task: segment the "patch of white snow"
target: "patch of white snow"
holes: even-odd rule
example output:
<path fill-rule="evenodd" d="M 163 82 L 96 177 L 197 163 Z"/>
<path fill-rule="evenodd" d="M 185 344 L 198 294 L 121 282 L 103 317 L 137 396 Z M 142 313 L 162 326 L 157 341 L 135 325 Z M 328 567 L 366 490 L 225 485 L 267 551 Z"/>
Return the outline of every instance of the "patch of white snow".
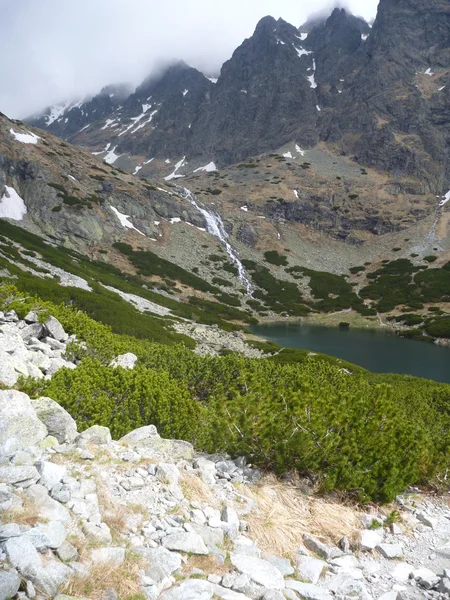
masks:
<path fill-rule="evenodd" d="M 284 152 L 283 157 L 292 159 L 293 157 L 291 152 L 290 151 L 285 153 Z"/>
<path fill-rule="evenodd" d="M 25 133 L 15 132 L 11 127 L 10 131 L 11 135 L 15 138 L 15 140 L 25 144 L 37 144 L 39 139 L 41 139 L 40 137 L 30 132 Z"/>
<path fill-rule="evenodd" d="M 5 186 L 5 192 L 0 202 L 0 218 L 6 218 L 18 221 L 21 221 L 27 212 L 27 208 L 23 200 L 12 187 Z"/>
<path fill-rule="evenodd" d="M 296 152 L 302 156 L 306 155 L 305 154 L 305 151 L 301 149 L 301 147 L 297 144 L 296 143 L 295 148 Z"/>
<path fill-rule="evenodd" d="M 211 161 L 211 162 L 204 166 L 198 168 L 193 171 L 195 173 L 200 171 L 211 172 L 217 171 L 217 169 L 215 163 Z"/>
<path fill-rule="evenodd" d="M 121 155 L 114 154 L 117 147 L 116 145 L 112 150 L 111 149 L 103 159 L 104 161 L 105 162 L 109 164 L 114 164 L 114 163 Z"/>
<path fill-rule="evenodd" d="M 138 230 L 129 220 L 129 215 L 126 215 L 122 213 L 117 209 L 111 205 L 111 209 L 115 214 L 119 220 L 122 226 L 129 229 L 133 229 L 137 231 L 141 235 L 145 236 L 145 234 Z"/>
<path fill-rule="evenodd" d="M 180 161 L 176 163 L 174 170 L 171 174 L 164 178 L 167 182 L 175 178 L 185 177 L 183 176 L 185 175 L 177 174 L 178 170 L 184 165 L 186 156 L 185 158 L 185 155 Z"/>
<path fill-rule="evenodd" d="M 444 206 L 450 199 L 450 189 L 445 195 L 439 204 L 440 207 Z"/>

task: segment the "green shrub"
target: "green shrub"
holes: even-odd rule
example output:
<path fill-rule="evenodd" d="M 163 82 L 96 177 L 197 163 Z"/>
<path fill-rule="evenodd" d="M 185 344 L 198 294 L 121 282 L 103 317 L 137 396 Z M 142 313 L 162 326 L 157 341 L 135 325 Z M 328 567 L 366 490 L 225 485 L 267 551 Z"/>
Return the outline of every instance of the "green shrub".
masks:
<path fill-rule="evenodd" d="M 274 251 L 265 251 L 264 256 L 265 260 L 271 264 L 279 266 L 284 266 L 288 264 L 287 257 L 279 254 L 276 250 L 272 250 Z"/>

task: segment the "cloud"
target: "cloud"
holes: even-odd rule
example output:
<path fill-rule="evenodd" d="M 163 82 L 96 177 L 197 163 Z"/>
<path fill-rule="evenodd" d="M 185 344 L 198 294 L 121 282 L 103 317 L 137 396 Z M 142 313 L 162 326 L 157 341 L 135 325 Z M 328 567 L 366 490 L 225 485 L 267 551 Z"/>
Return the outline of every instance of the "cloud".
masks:
<path fill-rule="evenodd" d="M 137 85 L 163 62 L 179 58 L 208 73 L 217 73 L 223 63 L 246 37 L 251 36 L 258 20 L 269 13 L 276 18 L 281 17 L 297 26 L 307 19 L 308 14 L 329 4 L 329 0 L 229 0 L 219 3 L 208 0 L 172 0 L 168 2 L 153 0 L 79 0 L 75 2 L 56 0 L 0 0 L 0 56 L 0 111 L 14 118 L 23 117 L 54 102 L 95 93 L 108 83 L 127 82 Z M 350 9 L 368 19 L 374 17 L 378 0 L 347 0 Z"/>

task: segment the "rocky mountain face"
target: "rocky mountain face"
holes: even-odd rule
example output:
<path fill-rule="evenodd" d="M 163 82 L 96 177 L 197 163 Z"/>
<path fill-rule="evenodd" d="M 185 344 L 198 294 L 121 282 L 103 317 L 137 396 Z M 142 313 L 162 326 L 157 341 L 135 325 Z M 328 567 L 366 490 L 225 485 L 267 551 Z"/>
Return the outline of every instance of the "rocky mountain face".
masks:
<path fill-rule="evenodd" d="M 328 19 L 316 18 L 298 29 L 283 21 L 267 17 L 261 20 L 251 38 L 244 41 L 222 68 L 219 79 L 214 83 L 197 71 L 182 63 L 172 66 L 159 76 L 147 80 L 124 100 L 124 92 L 106 90 L 89 101 L 29 121 L 76 143 L 102 150 L 102 144 L 110 143 L 117 153 L 162 159 L 215 162 L 220 165 L 230 164 L 250 156 L 275 149 L 290 141 L 296 141 L 301 147 L 312 148 L 322 139 L 339 153 L 355 157 L 361 164 L 394 174 L 398 179 L 411 178 L 416 180 L 412 187 L 441 192 L 448 179 L 446 140 L 448 136 L 448 94 L 450 10 L 446 1 L 432 0 L 425 5 L 415 0 L 382 0 L 372 29 L 362 20 L 337 7 Z"/>

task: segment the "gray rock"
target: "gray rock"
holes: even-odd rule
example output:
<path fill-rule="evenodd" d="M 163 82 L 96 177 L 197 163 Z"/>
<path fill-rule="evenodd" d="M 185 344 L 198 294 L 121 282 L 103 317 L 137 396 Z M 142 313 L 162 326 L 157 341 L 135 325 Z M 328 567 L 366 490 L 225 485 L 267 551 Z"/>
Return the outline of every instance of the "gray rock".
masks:
<path fill-rule="evenodd" d="M 389 544 L 383 543 L 376 546 L 376 548 L 384 557 L 389 559 L 402 558 L 403 556 L 403 550 L 401 544 Z"/>
<path fill-rule="evenodd" d="M 60 483 L 52 487 L 50 494 L 52 498 L 56 500 L 61 503 L 68 503 L 71 499 L 71 491 L 70 486 Z"/>
<path fill-rule="evenodd" d="M 0 482 L 4 483 L 13 484 L 22 484 L 30 482 L 36 482 L 39 478 L 39 474 L 37 470 L 34 466 L 13 466 L 9 467 L 0 467 Z"/>
<path fill-rule="evenodd" d="M 61 561 L 66 563 L 77 560 L 78 556 L 78 552 L 76 548 L 70 543 L 66 541 L 56 549 L 56 555 Z"/>
<path fill-rule="evenodd" d="M 127 353 L 118 356 L 111 361 L 110 366 L 115 368 L 120 367 L 127 369 L 133 369 L 138 359 L 136 355 L 132 353 Z"/>
<path fill-rule="evenodd" d="M 83 531 L 87 538 L 93 541 L 97 542 L 101 544 L 109 544 L 112 542 L 112 538 L 110 530 L 108 526 L 104 523 L 100 526 L 98 526 L 93 523 L 84 523 L 82 527 Z"/>
<path fill-rule="evenodd" d="M 439 582 L 437 589 L 440 593 L 450 595 L 450 579 L 449 579 L 445 577 Z"/>
<path fill-rule="evenodd" d="M 125 549 L 121 547 L 104 547 L 102 548 L 95 548 L 91 550 L 90 556 L 92 563 L 96 564 L 99 563 L 105 564 L 105 565 L 118 567 L 118 566 L 122 565 L 125 560 Z"/>
<path fill-rule="evenodd" d="M 23 536 L 29 539 L 38 550 L 55 549 L 59 547 L 65 542 L 67 535 L 66 529 L 60 521 L 52 521 L 40 524 L 27 531 Z"/>
<path fill-rule="evenodd" d="M 32 485 L 26 491 L 28 498 L 34 503 L 38 515 L 42 520 L 57 521 L 67 524 L 72 520 L 68 509 L 50 497 L 47 492 L 46 488 L 40 485 Z"/>
<path fill-rule="evenodd" d="M 313 536 L 306 534 L 303 537 L 303 542 L 306 548 L 310 550 L 325 560 L 329 560 L 342 555 L 342 551 L 337 547 L 328 545 L 322 542 Z"/>
<path fill-rule="evenodd" d="M 30 311 L 24 318 L 24 320 L 27 324 L 31 324 L 39 322 L 39 318 L 38 314 L 34 311 Z"/>
<path fill-rule="evenodd" d="M 50 337 L 51 337 L 58 341 L 63 342 L 67 340 L 68 336 L 61 324 L 54 316 L 50 316 L 45 323 L 45 327 Z"/>
<path fill-rule="evenodd" d="M 20 585 L 20 577 L 15 572 L 11 571 L 0 571 L 0 600 L 8 600 L 16 595 L 19 589 Z"/>
<path fill-rule="evenodd" d="M 16 568 L 24 575 L 26 574 L 27 570 L 30 565 L 42 566 L 42 560 L 32 542 L 24 536 L 14 537 L 7 540 L 4 545 L 7 556 L 11 564 Z"/>
<path fill-rule="evenodd" d="M 440 579 L 434 572 L 427 568 L 420 568 L 412 571 L 412 574 L 414 578 L 418 583 L 421 587 L 427 590 L 434 588 L 438 584 Z"/>
<path fill-rule="evenodd" d="M 240 572 L 250 577 L 255 582 L 268 589 L 275 589 L 279 590 L 285 587 L 283 575 L 280 571 L 269 562 L 257 557 L 249 556 L 239 553 L 233 552 L 230 556 L 231 564 Z"/>
<path fill-rule="evenodd" d="M 435 548 L 435 551 L 442 556 L 449 558 L 450 558 L 450 540 L 447 540 L 447 541 Z"/>
<path fill-rule="evenodd" d="M 73 442 L 78 435 L 76 422 L 67 411 L 66 411 L 56 402 L 50 398 L 45 397 L 41 397 L 30 401 L 40 421 L 42 421 L 48 430 L 48 434 L 54 436 L 60 444 Z"/>
<path fill-rule="evenodd" d="M 196 533 L 173 533 L 175 534 L 170 534 L 163 538 L 162 544 L 166 549 L 201 555 L 205 555 L 209 554 L 209 551 L 201 537 Z"/>
<path fill-rule="evenodd" d="M 181 555 L 175 552 L 171 552 L 165 548 L 161 547 L 144 551 L 143 556 L 149 560 L 145 568 L 145 574 L 153 579 L 156 583 L 160 583 L 180 569 L 182 563 L 182 559 Z"/>
<path fill-rule="evenodd" d="M 397 600 L 424 600 L 424 596 L 422 592 L 418 589 L 410 587 L 409 587 L 405 590 L 400 590 L 398 593 Z"/>
<path fill-rule="evenodd" d="M 94 425 L 81 433 L 77 441 L 78 445 L 83 442 L 87 442 L 96 445 L 107 445 L 111 443 L 112 439 L 111 434 L 109 428 L 97 425 Z"/>
<path fill-rule="evenodd" d="M 327 588 L 337 596 L 340 597 L 359 598 L 361 600 L 373 600 L 362 580 L 362 573 L 359 579 L 354 578 L 353 573 L 344 573 L 339 574 L 331 580 L 327 582 Z"/>
<path fill-rule="evenodd" d="M 285 600 L 286 597 L 280 592 L 276 590 L 267 590 L 262 598 L 262 600 Z"/>
<path fill-rule="evenodd" d="M 4 541 L 10 538 L 14 537 L 18 537 L 22 535 L 26 529 L 26 528 L 15 523 L 8 523 L 10 524 L 0 525 L 0 541 Z"/>
<path fill-rule="evenodd" d="M 65 466 L 59 465 L 51 462 L 45 461 L 38 461 L 35 465 L 40 475 L 39 483 L 45 487 L 49 491 L 56 485 L 62 481 L 66 474 L 67 470 Z"/>
<path fill-rule="evenodd" d="M 21 449 L 31 446 L 38 445 L 47 435 L 47 430 L 44 424 L 39 420 L 28 396 L 21 392 L 14 390 L 0 390 L 0 444 L 4 443 L 10 438 L 16 438 Z"/>
<path fill-rule="evenodd" d="M 222 525 L 229 538 L 233 539 L 236 538 L 239 533 L 240 527 L 240 520 L 238 515 L 236 511 L 232 508 L 226 505 L 222 510 L 220 518 L 222 522 L 227 524 L 226 528 Z"/>
<path fill-rule="evenodd" d="M 316 584 L 319 580 L 327 566 L 327 563 L 324 561 L 313 557 L 298 555 L 295 562 L 298 575 L 301 580 L 307 582 L 311 583 Z"/>
<path fill-rule="evenodd" d="M 215 597 L 224 600 L 250 600 L 248 596 L 225 588 L 221 586 L 213 584 L 205 580 L 191 579 L 187 579 L 179 585 L 168 590 L 162 593 L 160 597 L 161 600 L 210 600 Z"/>
<path fill-rule="evenodd" d="M 269 562 L 281 572 L 283 576 L 293 575 L 294 569 L 291 563 L 288 559 L 280 557 L 273 555 L 263 555 L 263 559 Z"/>
<path fill-rule="evenodd" d="M 428 527 L 435 529 L 437 525 L 437 519 L 431 517 L 425 513 L 421 511 L 420 511 L 416 513 L 416 518 L 422 523 Z"/>
<path fill-rule="evenodd" d="M 331 594 L 328 591 L 313 584 L 305 583 L 294 580 L 286 580 L 285 583 L 287 589 L 293 590 L 297 592 L 303 600 L 332 600 L 333 598 Z"/>
<path fill-rule="evenodd" d="M 371 530 L 364 530 L 359 533 L 359 545 L 362 551 L 369 551 L 375 549 L 375 547 L 382 543 L 383 537 L 382 532 Z"/>
<path fill-rule="evenodd" d="M 40 323 L 34 323 L 27 326 L 20 330 L 20 334 L 23 340 L 23 341 L 27 342 L 33 338 L 41 339 L 46 333 L 44 326 Z"/>
<path fill-rule="evenodd" d="M 149 450 L 147 458 L 155 457 L 159 457 L 163 460 L 169 460 L 174 461 L 183 459 L 188 460 L 192 460 L 194 456 L 194 450 L 192 445 L 187 442 L 179 440 L 167 440 L 160 437 L 155 426 L 151 425 L 134 430 L 122 437 L 119 441 L 120 444 L 129 446 L 138 450 L 145 449 Z"/>

